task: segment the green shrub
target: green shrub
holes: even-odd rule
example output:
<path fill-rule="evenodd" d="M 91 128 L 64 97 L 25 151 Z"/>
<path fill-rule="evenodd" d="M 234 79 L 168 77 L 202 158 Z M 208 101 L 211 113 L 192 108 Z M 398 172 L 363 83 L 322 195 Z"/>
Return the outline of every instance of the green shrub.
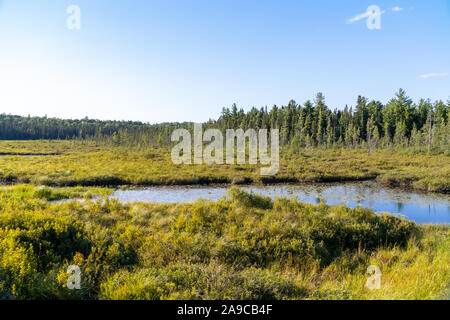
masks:
<path fill-rule="evenodd" d="M 252 268 L 241 272 L 213 262 L 207 265 L 203 264 L 176 264 L 160 269 L 153 268 L 139 269 L 135 271 L 121 271 L 109 277 L 101 286 L 100 298 L 118 300 L 130 299 L 145 300 L 178 299 L 281 299 L 292 297 L 300 298 L 306 293 L 306 289 L 296 284 L 293 278 L 270 270 L 256 269 Z"/>
<path fill-rule="evenodd" d="M 424 229 L 412 222 L 387 214 L 379 215 L 368 209 L 306 204 L 292 199 L 278 199 L 274 201 L 235 189 L 218 202 L 205 201 L 183 204 L 150 204 L 140 203 L 122 204 L 116 200 L 107 198 L 94 201 L 54 203 L 43 201 L 59 193 L 75 194 L 85 192 L 81 189 L 36 188 L 29 186 L 14 186 L 0 190 L 1 207 L 0 220 L 0 297 L 26 299 L 286 299 L 310 297 L 343 297 L 355 293 L 347 287 L 315 290 L 319 284 L 329 278 L 334 281 L 364 274 L 370 259 L 376 258 L 393 268 L 398 258 L 372 255 L 373 252 L 390 250 L 398 255 L 405 251 L 402 263 L 413 264 L 419 256 L 418 245 L 430 258 L 438 252 L 446 252 L 448 227 L 428 228 L 428 238 L 421 242 Z M 82 290 L 67 290 L 66 283 L 69 276 L 66 272 L 68 265 L 80 266 Z M 447 257 L 440 255 L 444 265 Z"/>

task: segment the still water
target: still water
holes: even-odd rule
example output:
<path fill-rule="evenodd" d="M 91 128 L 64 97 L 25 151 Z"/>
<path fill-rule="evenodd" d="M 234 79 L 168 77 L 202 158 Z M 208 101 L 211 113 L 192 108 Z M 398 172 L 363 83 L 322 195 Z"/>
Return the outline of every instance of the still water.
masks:
<path fill-rule="evenodd" d="M 402 215 L 407 219 L 422 223 L 450 223 L 450 195 L 417 193 L 415 192 L 381 187 L 373 182 L 365 182 L 361 183 L 292 185 L 244 186 L 239 188 L 273 198 L 284 197 L 293 198 L 310 203 L 318 203 L 322 201 L 330 205 L 343 204 L 353 207 L 360 206 L 373 209 L 378 212 L 388 212 Z M 132 202 L 130 201 L 158 203 L 193 202 L 200 198 L 215 201 L 225 196 L 229 186 L 178 186 L 176 187 L 152 187 L 135 190 L 116 190 L 112 196 L 122 202 Z"/>

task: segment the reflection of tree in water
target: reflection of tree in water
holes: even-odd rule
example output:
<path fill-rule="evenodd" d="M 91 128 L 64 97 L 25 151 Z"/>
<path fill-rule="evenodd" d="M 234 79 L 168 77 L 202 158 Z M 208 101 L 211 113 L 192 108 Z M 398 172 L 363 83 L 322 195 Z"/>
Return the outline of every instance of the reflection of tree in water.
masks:
<path fill-rule="evenodd" d="M 326 191 L 324 196 L 323 192 L 327 190 L 323 188 L 318 188 L 316 194 L 316 199 L 315 197 L 316 204 L 318 204 L 322 202 L 325 203 L 327 203 L 327 200 L 331 197 L 327 196 Z"/>
<path fill-rule="evenodd" d="M 361 204 L 366 201 L 370 202 L 374 200 L 380 193 L 380 189 L 375 187 L 372 185 L 355 185 L 351 186 L 343 186 L 338 189 L 334 194 L 334 196 L 341 195 L 341 199 L 344 198 L 349 201 L 353 201 L 357 203 L 357 204 Z"/>
<path fill-rule="evenodd" d="M 364 200 L 368 200 L 373 198 L 374 190 L 373 188 L 365 187 L 359 188 L 353 187 L 355 188 L 350 188 L 355 191 L 356 196 L 355 201 L 358 203 L 356 204 L 361 204 Z"/>
<path fill-rule="evenodd" d="M 323 197 L 323 190 L 324 189 L 320 188 L 318 189 L 317 190 L 317 194 L 316 198 L 317 196 L 316 202 L 318 199 L 320 203 L 320 201 Z"/>
<path fill-rule="evenodd" d="M 257 193 L 274 198 L 283 197 L 298 199 L 300 201 L 316 204 L 324 203 L 329 204 L 339 204 L 371 208 L 377 211 L 382 211 L 389 205 L 388 211 L 392 213 L 399 213 L 407 215 L 439 217 L 439 221 L 449 221 L 450 213 L 449 197 L 439 195 L 417 194 L 412 194 L 401 190 L 381 187 L 373 183 L 359 183 L 333 184 L 319 185 L 311 183 L 311 184 L 280 186 L 246 187 L 245 189 L 253 189 Z M 181 196 L 180 201 L 184 201 Z M 447 208 L 448 215 L 445 214 Z"/>

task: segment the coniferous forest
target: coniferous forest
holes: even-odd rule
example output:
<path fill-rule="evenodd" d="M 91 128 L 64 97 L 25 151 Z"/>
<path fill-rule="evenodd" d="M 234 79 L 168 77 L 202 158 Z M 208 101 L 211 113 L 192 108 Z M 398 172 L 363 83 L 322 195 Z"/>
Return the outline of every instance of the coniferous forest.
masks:
<path fill-rule="evenodd" d="M 333 108 L 327 106 L 325 96 L 319 92 L 313 101 L 308 100 L 303 104 L 299 104 L 292 100 L 285 106 L 278 106 L 258 108 L 253 107 L 247 112 L 233 104 L 231 108 L 223 108 L 222 113 L 217 120 L 210 120 L 203 124 L 205 128 L 217 128 L 223 130 L 231 128 L 254 129 L 280 129 L 280 145 L 296 149 L 310 147 L 347 147 L 386 148 L 394 146 L 401 147 L 427 147 L 429 151 L 444 152 L 449 150 L 450 124 L 448 120 L 450 111 L 450 100 L 444 101 L 440 100 L 432 102 L 427 98 L 413 103 L 404 90 L 400 89 L 390 101 L 386 104 L 358 96 L 355 107 Z M 150 124 L 132 121 L 104 121 L 88 119 L 70 120 L 42 117 L 25 117 L 0 114 L 0 140 L 11 140 L 62 139 L 92 140 L 117 145 L 148 147 L 160 147 L 169 146 L 172 131 L 177 128 L 185 128 L 192 129 L 193 123 L 172 123 Z"/>

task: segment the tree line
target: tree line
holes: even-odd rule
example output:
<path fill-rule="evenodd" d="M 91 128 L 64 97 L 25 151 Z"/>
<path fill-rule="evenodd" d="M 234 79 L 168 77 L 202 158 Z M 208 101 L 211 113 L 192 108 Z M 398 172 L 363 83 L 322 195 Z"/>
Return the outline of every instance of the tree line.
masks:
<path fill-rule="evenodd" d="M 243 129 L 254 128 L 276 128 L 280 130 L 280 144 L 294 147 L 335 146 L 341 146 L 354 147 L 364 145 L 368 147 L 413 146 L 427 146 L 445 150 L 448 146 L 450 131 L 450 124 L 448 120 L 450 108 L 450 99 L 445 103 L 441 100 L 433 102 L 429 100 L 422 99 L 416 104 L 407 96 L 404 90 L 400 89 L 390 101 L 385 105 L 375 100 L 370 101 L 362 96 L 358 96 L 355 108 L 346 106 L 343 110 L 336 109 L 332 110 L 326 105 L 323 93 L 318 93 L 314 101 L 307 100 L 302 106 L 291 100 L 287 106 L 257 109 L 253 108 L 247 113 L 233 105 L 231 109 L 224 108 L 220 117 L 216 122 L 209 122 L 210 126 L 217 127 L 221 129 L 239 127 Z"/>
<path fill-rule="evenodd" d="M 313 101 L 309 100 L 302 105 L 292 100 L 286 106 L 267 108 L 253 108 L 246 112 L 234 105 L 230 108 L 223 108 L 221 115 L 216 121 L 211 119 L 204 124 L 204 128 L 216 128 L 224 131 L 231 128 L 251 129 L 280 129 L 280 145 L 295 149 L 321 147 L 364 147 L 368 149 L 397 146 L 402 147 L 426 147 L 430 150 L 449 150 L 450 128 L 449 118 L 450 100 L 444 102 L 440 100 L 432 102 L 426 98 L 414 103 L 401 88 L 390 101 L 385 105 L 378 101 L 359 96 L 355 108 L 346 106 L 343 110 L 331 110 L 326 104 L 324 94 L 318 93 Z M 104 121 L 85 118 L 80 120 L 66 120 L 43 117 L 25 117 L 0 114 L 0 140 L 69 139 L 93 140 L 99 143 L 144 147 L 164 147 L 171 146 L 170 136 L 173 130 L 177 128 L 193 129 L 192 122 L 151 124 L 133 121 Z"/>

